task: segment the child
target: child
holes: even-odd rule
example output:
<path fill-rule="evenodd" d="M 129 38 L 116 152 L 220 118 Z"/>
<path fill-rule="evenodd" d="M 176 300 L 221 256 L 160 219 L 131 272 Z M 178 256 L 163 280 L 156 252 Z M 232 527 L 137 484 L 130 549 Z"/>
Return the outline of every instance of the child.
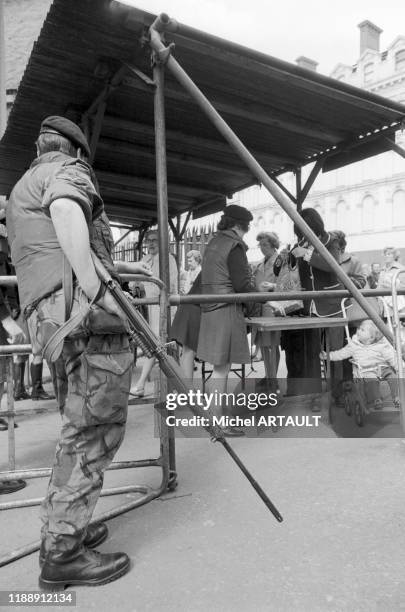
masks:
<path fill-rule="evenodd" d="M 386 380 L 389 385 L 394 404 L 398 406 L 395 357 L 395 352 L 393 348 L 371 320 L 367 319 L 362 322 L 355 334 L 342 349 L 330 352 L 330 361 L 338 361 L 350 358 L 353 363 L 353 379 L 365 379 L 364 388 L 367 402 L 374 404 L 375 409 L 382 409 L 382 403 L 379 392 L 380 380 Z M 326 352 L 322 351 L 320 355 L 321 359 L 326 359 Z"/>

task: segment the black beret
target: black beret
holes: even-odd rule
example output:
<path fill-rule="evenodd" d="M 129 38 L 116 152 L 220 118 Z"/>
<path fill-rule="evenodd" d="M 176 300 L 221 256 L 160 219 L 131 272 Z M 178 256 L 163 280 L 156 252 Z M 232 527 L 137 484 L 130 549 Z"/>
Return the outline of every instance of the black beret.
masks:
<path fill-rule="evenodd" d="M 240 221 L 249 222 L 253 220 L 253 216 L 250 211 L 243 207 L 233 204 L 228 206 L 224 209 L 223 214 L 235 220 Z"/>
<path fill-rule="evenodd" d="M 41 123 L 40 133 L 57 133 L 67 138 L 77 147 L 80 147 L 90 158 L 90 147 L 84 134 L 77 124 L 64 117 L 58 116 L 49 116 Z"/>

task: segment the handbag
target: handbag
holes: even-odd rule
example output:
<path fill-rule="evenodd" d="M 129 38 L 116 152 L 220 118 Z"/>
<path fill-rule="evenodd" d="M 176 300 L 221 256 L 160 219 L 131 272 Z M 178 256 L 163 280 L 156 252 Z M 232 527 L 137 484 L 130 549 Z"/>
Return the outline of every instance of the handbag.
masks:
<path fill-rule="evenodd" d="M 297 265 L 293 266 L 288 259 L 282 263 L 276 281 L 275 292 L 300 292 L 302 289 Z M 294 300 L 272 301 L 267 303 L 276 310 L 279 310 L 283 316 L 302 309 L 303 307 L 303 301 L 298 299 L 292 299 Z"/>

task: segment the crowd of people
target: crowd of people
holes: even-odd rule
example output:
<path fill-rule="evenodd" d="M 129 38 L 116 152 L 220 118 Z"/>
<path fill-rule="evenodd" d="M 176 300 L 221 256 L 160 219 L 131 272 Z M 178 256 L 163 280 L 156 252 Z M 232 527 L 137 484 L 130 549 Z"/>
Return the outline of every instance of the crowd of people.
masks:
<path fill-rule="evenodd" d="M 53 344 L 49 365 L 62 418 L 62 427 L 46 497 L 42 505 L 42 520 L 39 586 L 47 591 L 62 590 L 68 585 L 99 585 L 115 580 L 128 571 L 131 563 L 125 552 L 102 554 L 93 549 L 109 536 L 106 524 L 89 524 L 103 484 L 104 473 L 121 444 L 125 432 L 128 398 L 132 381 L 134 358 L 125 316 L 97 275 L 92 254 L 96 254 L 118 283 L 120 272 L 159 277 L 158 236 L 156 229 L 146 235 L 147 254 L 141 262 L 113 262 L 112 237 L 94 173 L 89 163 L 90 149 L 86 137 L 77 125 L 63 117 L 51 116 L 42 122 L 36 144 L 37 156 L 10 194 L 6 215 L 8 243 L 18 282 L 18 308 L 4 290 L 0 292 L 1 342 L 22 343 L 30 339 L 34 358 L 32 369 L 33 393 L 42 390 L 42 355 Z M 250 211 L 238 205 L 227 205 L 215 233 L 202 255 L 194 250 L 187 254 L 187 270 L 178 275 L 175 259 L 170 255 L 170 292 L 177 293 L 179 279 L 182 293 L 210 295 L 214 301 L 183 305 L 170 313 L 173 318 L 170 336 L 181 346 L 181 365 L 191 385 L 195 356 L 214 367 L 207 390 L 225 392 L 231 365 L 249 363 L 251 356 L 245 317 L 297 315 L 333 317 L 342 315 L 341 301 L 332 295 L 324 299 L 305 299 L 305 290 L 330 290 L 342 287 L 335 273 L 296 227 L 294 248 L 280 250 L 280 241 L 275 231 L 261 231 L 256 238 L 264 259 L 253 268 L 248 262 L 245 238 L 253 218 Z M 320 331 L 307 329 L 299 332 L 257 333 L 253 340 L 263 353 L 267 379 L 276 374 L 282 348 L 285 352 L 289 383 L 286 393 L 297 393 L 296 379 L 309 380 L 310 392 L 320 385 L 320 358 L 324 357 Z M 302 210 L 302 218 L 358 287 L 389 288 L 393 274 L 401 266 L 397 250 L 388 246 L 384 251 L 385 263 L 366 271 L 355 257 L 347 252 L 344 232 L 326 230 L 321 216 L 312 207 Z M 333 329 L 331 341 L 334 380 L 342 379 L 337 370 L 343 357 L 357 357 L 361 368 L 366 364 L 374 379 L 392 380 L 395 365 L 391 351 L 368 322 L 361 325 L 345 349 L 342 328 Z M 275 301 L 240 304 L 228 299 L 232 294 L 277 291 L 287 272 L 301 288 L 303 299 L 279 307 Z M 154 359 L 145 357 L 134 394 L 142 398 Z M 159 306 L 149 305 L 147 316 L 154 333 L 159 333 L 160 319 Z M 17 360 L 17 391 L 23 395 L 25 361 Z M 147 298 L 159 296 L 157 284 L 145 282 L 144 289 Z M 83 325 L 67 326 L 84 311 L 92 313 Z M 224 436 L 244 436 L 243 429 L 224 427 Z M 218 404 L 213 410 L 216 416 L 223 415 L 224 407 Z M 6 422 L 0 421 L 0 429 L 6 427 Z M 301 381 L 298 392 L 305 391 Z"/>

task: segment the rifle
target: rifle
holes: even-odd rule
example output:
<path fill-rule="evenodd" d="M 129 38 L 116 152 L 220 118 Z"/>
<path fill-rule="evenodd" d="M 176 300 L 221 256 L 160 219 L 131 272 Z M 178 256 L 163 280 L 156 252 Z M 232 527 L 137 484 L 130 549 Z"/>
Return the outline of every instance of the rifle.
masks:
<path fill-rule="evenodd" d="M 163 372 L 178 392 L 187 394 L 189 390 L 183 380 L 184 376 L 177 363 L 172 356 L 168 355 L 164 346 L 145 320 L 132 304 L 119 285 L 110 275 L 96 255 L 92 253 L 94 263 L 97 274 L 127 318 L 133 339 L 148 357 L 156 357 Z M 283 518 L 262 488 L 253 477 L 241 460 L 229 444 L 224 435 L 221 428 L 208 424 L 203 427 L 211 437 L 212 441 L 219 442 L 231 457 L 250 483 L 277 521 L 282 522 Z M 202 416 L 202 410 L 197 406 L 190 406 L 192 413 L 197 416 Z"/>

